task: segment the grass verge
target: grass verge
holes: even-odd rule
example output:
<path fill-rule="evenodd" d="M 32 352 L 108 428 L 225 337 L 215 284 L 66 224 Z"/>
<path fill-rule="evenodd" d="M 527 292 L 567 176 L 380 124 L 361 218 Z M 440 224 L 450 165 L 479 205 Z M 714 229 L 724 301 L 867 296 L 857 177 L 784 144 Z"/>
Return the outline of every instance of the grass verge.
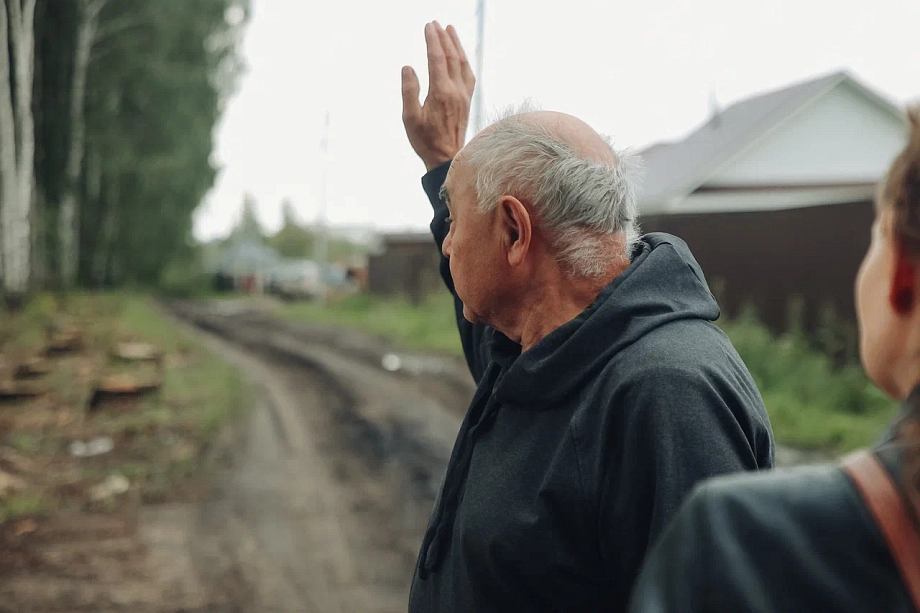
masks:
<path fill-rule="evenodd" d="M 113 510 L 131 499 L 129 492 L 146 503 L 194 497 L 201 486 L 202 464 L 219 428 L 247 408 L 251 395 L 234 368 L 198 344 L 194 339 L 163 316 L 146 297 L 134 294 L 74 294 L 60 302 L 49 296 L 37 296 L 21 314 L 0 318 L 0 381 L 13 382 L 12 370 L 24 360 L 44 355 L 47 326 L 65 326 L 78 332 L 83 341 L 79 350 L 44 360 L 48 373 L 29 383 L 41 387 L 43 395 L 0 403 L 0 521 L 63 509 L 86 510 Z M 143 379 L 155 376 L 163 384 L 154 393 L 141 397 L 107 401 L 91 409 L 88 400 L 97 381 L 112 374 Z M 112 358 L 113 349 L 122 341 L 150 343 L 163 353 L 162 367 L 135 363 L 123 364 Z M 88 457 L 77 457 L 72 451 L 73 444 L 103 438 L 112 440 L 112 450 Z M 119 495 L 98 496 L 100 486 L 114 477 L 127 479 L 131 489 Z M 5 474 L 9 486 L 3 491 L 2 483 Z"/>
<path fill-rule="evenodd" d="M 279 308 L 277 312 L 280 316 L 297 321 L 356 328 L 378 335 L 408 348 L 449 353 L 453 355 L 463 355 L 456 328 L 452 298 L 445 292 L 431 295 L 421 305 L 413 305 L 406 301 L 381 299 L 367 294 L 354 295 L 332 300 L 326 308 L 315 302 L 290 303 Z"/>

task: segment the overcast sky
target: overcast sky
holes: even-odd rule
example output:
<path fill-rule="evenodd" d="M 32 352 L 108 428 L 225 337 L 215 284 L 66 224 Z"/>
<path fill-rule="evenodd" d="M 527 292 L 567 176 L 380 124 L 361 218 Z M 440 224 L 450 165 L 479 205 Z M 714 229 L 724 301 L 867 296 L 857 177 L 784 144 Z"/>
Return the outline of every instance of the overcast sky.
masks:
<path fill-rule="evenodd" d="M 920 0 L 773 0 L 768 3 L 749 0 L 662 0 L 537 2 L 533 0 L 486 0 L 484 74 L 480 76 L 487 111 L 531 98 L 546 109 L 564 111 L 584 119 L 599 131 L 613 136 L 618 147 L 642 147 L 654 141 L 679 137 L 707 119 L 711 91 L 722 105 L 757 92 L 844 67 L 891 100 L 902 104 L 920 97 Z M 271 231 L 280 225 L 280 202 L 288 196 L 303 222 L 317 219 L 321 173 L 319 146 L 325 112 L 331 112 L 328 218 L 332 224 L 372 224 L 387 229 L 427 227 L 430 212 L 419 183 L 424 168 L 407 143 L 401 122 L 400 67 L 413 64 L 427 90 L 423 24 L 434 19 L 457 27 L 471 60 L 475 46 L 475 0 L 253 0 L 253 12 L 242 49 L 249 68 L 216 133 L 216 156 L 223 170 L 196 217 L 196 236 L 205 240 L 226 234 L 237 219 L 245 191 L 256 196 L 260 220 Z"/>

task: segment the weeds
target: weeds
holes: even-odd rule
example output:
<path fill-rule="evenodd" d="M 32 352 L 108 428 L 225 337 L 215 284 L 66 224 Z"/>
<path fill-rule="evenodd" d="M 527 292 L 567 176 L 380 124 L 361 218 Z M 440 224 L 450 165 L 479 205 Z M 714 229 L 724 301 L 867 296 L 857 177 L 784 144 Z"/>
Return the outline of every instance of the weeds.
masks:
<path fill-rule="evenodd" d="M 40 492 L 57 492 L 61 485 L 75 497 L 110 474 L 124 474 L 143 500 L 163 500 L 201 474 L 201 459 L 220 427 L 242 412 L 249 404 L 249 392 L 234 368 L 206 350 L 157 311 L 145 296 L 125 293 L 95 294 L 76 293 L 60 297 L 38 296 L 13 318 L 0 322 L 0 352 L 14 360 L 40 354 L 48 326 L 67 325 L 79 329 L 84 341 L 83 350 L 49 360 L 51 371 L 38 382 L 50 390 L 45 399 L 6 409 L 6 429 L 0 437 L 0 444 L 27 459 L 33 469 L 25 489 L 0 502 L 0 520 L 71 506 L 79 501 L 56 495 L 45 499 Z M 140 377 L 153 365 L 113 363 L 110 355 L 118 342 L 128 340 L 151 343 L 164 352 L 163 385 L 155 394 L 89 410 L 87 404 L 92 383 L 108 373 L 128 373 Z M 72 458 L 69 449 L 71 441 L 107 436 L 114 441 L 114 450 L 93 458 Z M 82 484 L 71 485 L 64 474 L 75 470 Z"/>

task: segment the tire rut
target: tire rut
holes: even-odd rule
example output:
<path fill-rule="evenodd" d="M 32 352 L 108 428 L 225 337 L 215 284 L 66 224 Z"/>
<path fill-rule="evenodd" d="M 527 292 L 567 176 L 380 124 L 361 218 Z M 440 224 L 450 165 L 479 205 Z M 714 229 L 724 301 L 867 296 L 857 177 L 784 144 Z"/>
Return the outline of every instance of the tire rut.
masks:
<path fill-rule="evenodd" d="M 417 551 L 460 423 L 455 413 L 400 377 L 384 371 L 369 357 L 362 358 L 292 332 L 289 326 L 252 313 L 218 314 L 204 304 L 169 304 L 170 312 L 203 331 L 214 347 L 241 367 L 248 380 L 262 390 L 265 400 L 247 424 L 244 448 L 236 450 L 220 496 L 200 520 L 211 527 L 211 539 L 223 540 L 221 545 L 205 545 L 229 550 L 254 593 L 254 611 L 405 611 Z"/>

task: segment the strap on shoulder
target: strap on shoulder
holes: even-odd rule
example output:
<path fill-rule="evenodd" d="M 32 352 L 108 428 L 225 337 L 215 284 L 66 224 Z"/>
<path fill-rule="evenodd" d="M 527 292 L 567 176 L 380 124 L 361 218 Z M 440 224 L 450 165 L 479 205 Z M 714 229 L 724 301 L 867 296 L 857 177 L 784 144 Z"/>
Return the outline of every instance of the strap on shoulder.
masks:
<path fill-rule="evenodd" d="M 874 453 L 865 450 L 855 452 L 842 460 L 841 467 L 849 475 L 874 518 L 884 537 L 901 574 L 904 583 L 915 609 L 920 612 L 920 536 L 903 498 L 895 486 L 887 470 Z"/>

